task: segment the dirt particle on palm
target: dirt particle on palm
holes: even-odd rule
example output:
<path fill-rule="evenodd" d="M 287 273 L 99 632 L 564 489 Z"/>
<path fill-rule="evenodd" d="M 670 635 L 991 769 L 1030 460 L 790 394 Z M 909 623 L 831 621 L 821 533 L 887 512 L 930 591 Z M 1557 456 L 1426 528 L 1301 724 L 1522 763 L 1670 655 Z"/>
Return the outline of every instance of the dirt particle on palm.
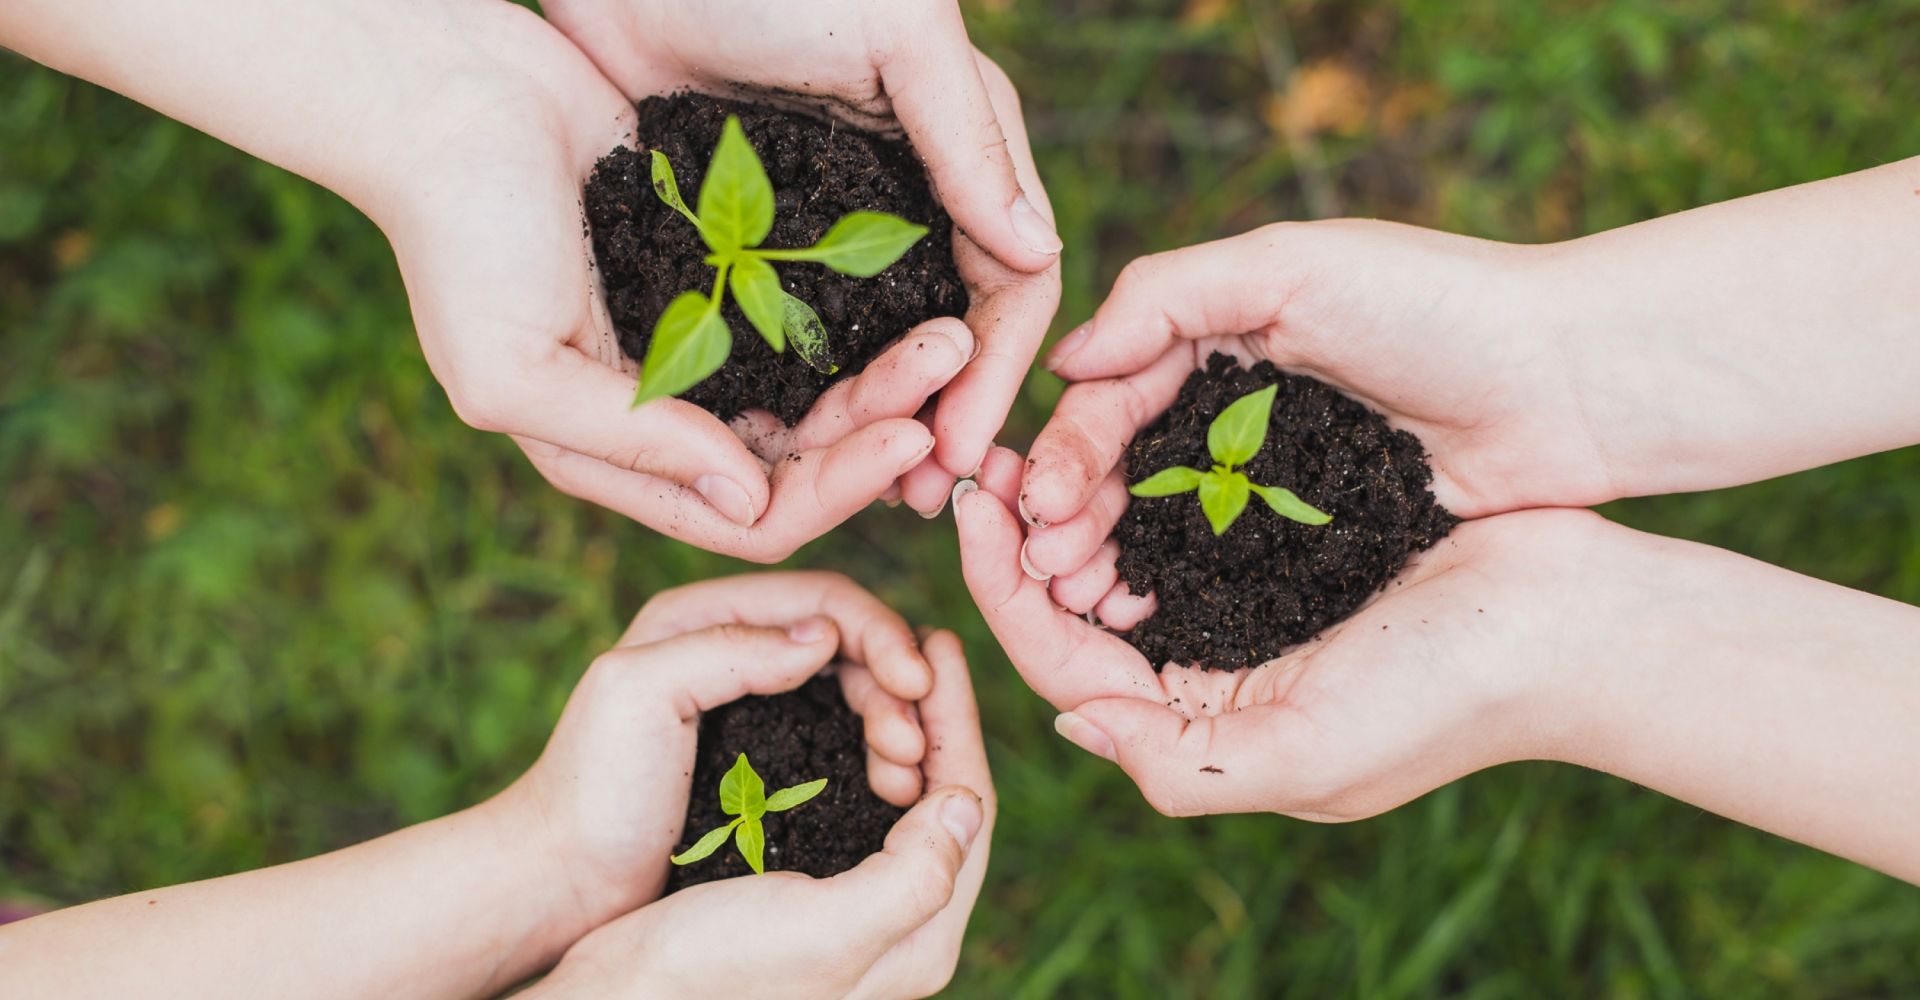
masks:
<path fill-rule="evenodd" d="M 1418 438 L 1390 428 L 1382 416 L 1313 378 L 1281 373 L 1266 361 L 1246 370 L 1217 352 L 1183 386 L 1174 406 L 1137 436 L 1124 457 L 1130 483 L 1177 464 L 1206 469 L 1211 463 L 1206 441 L 1210 423 L 1229 403 L 1268 385 L 1279 384 L 1268 434 L 1260 452 L 1241 469 L 1256 483 L 1285 487 L 1334 518 L 1327 526 L 1308 526 L 1279 517 L 1256 498 L 1224 536 L 1215 536 L 1194 494 L 1133 499 L 1113 533 L 1120 546 L 1118 573 L 1133 594 L 1155 593 L 1156 613 L 1124 636 L 1157 667 L 1170 662 L 1230 670 L 1263 662 L 1343 619 L 1388 583 L 1412 555 L 1435 544 L 1459 521 L 1433 498 L 1431 469 Z"/>
<path fill-rule="evenodd" d="M 825 777 L 829 784 L 818 797 L 790 811 L 765 815 L 765 870 L 798 871 L 821 879 L 846 871 L 883 848 L 887 833 L 905 812 L 879 798 L 868 785 L 862 720 L 847 704 L 835 679 L 820 675 L 792 692 L 768 696 L 751 696 L 707 712 L 701 719 L 697 754 L 685 826 L 675 854 L 686 850 L 707 832 L 731 820 L 721 810 L 717 791 L 722 777 L 743 752 L 771 792 Z M 666 892 L 752 872 L 730 843 L 699 863 L 671 867 Z"/>
<path fill-rule="evenodd" d="M 775 189 L 775 221 L 764 247 L 787 248 L 813 245 L 839 218 L 858 210 L 888 212 L 928 227 L 930 233 L 874 278 L 852 278 L 815 263 L 777 262 L 783 288 L 814 307 L 828 329 L 829 357 L 840 369 L 831 376 L 816 372 L 790 349 L 776 354 L 729 298 L 722 310 L 733 336 L 732 356 L 720 370 L 681 396 L 725 420 L 750 409 L 766 409 L 791 426 L 831 384 L 858 373 L 887 346 L 919 323 L 940 316 L 963 316 L 969 301 L 952 256 L 952 222 L 932 194 L 923 166 L 906 142 L 783 110 L 686 93 L 639 102 L 637 137 L 643 148 L 667 154 L 684 197 L 693 202 L 727 116 L 737 114 Z M 585 201 L 589 230 L 621 348 L 630 358 L 643 359 L 655 321 L 682 291 L 711 292 L 715 272 L 704 261 L 709 252 L 691 223 L 660 201 L 651 188 L 649 154 L 621 147 L 599 160 L 587 184 Z"/>

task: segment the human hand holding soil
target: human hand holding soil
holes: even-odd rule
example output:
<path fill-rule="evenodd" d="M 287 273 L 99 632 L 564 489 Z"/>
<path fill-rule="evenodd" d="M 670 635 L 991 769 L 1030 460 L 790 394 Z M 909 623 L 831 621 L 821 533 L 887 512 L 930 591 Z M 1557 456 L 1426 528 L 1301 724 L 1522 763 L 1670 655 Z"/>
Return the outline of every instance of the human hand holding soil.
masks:
<path fill-rule="evenodd" d="M 641 997 L 706 995 L 724 978 L 726 993 L 743 997 L 922 997 L 938 992 L 952 977 L 967 922 L 986 871 L 995 803 L 975 705 L 960 645 L 952 633 L 934 632 L 925 639 L 924 652 L 933 669 L 932 688 L 919 705 L 927 746 L 923 769 L 931 791 L 903 816 L 887 836 L 884 850 L 843 873 L 819 880 L 781 871 L 694 885 L 605 925 L 576 944 L 552 975 L 528 994 L 544 997 Z M 743 928 L 751 928 L 752 948 L 737 947 Z"/>
<path fill-rule="evenodd" d="M 1585 511 L 1544 508 L 1465 521 L 1351 617 L 1271 662 L 1230 672 L 1150 664 L 1126 639 L 1060 607 L 1019 565 L 1018 456 L 1000 449 L 990 456 L 977 489 L 955 500 L 966 581 L 991 628 L 1027 684 L 1062 712 L 1055 725 L 1068 740 L 1123 767 L 1155 808 L 1170 815 L 1271 811 L 1319 821 L 1349 821 L 1382 812 L 1473 771 L 1513 760 L 1550 759 L 1601 769 L 1751 825 L 1920 881 L 1920 853 L 1909 833 L 1920 820 L 1920 794 L 1908 773 L 1920 750 L 1920 677 L 1911 668 L 1911 650 L 1920 639 L 1920 611 L 1703 546 L 1635 532 Z"/>
<path fill-rule="evenodd" d="M 943 505 L 953 480 L 976 469 L 1016 396 L 1059 302 L 1058 237 L 1053 233 L 1051 208 L 1032 161 L 1017 95 L 1004 73 L 969 43 L 956 6 L 946 2 L 914 7 L 854 0 L 798 8 L 752 0 L 696 5 L 637 0 L 567 0 L 546 5 L 548 14 L 631 99 L 691 89 L 823 110 L 834 118 L 871 131 L 903 130 L 925 162 L 939 199 L 953 218 L 952 253 L 971 300 L 964 319 L 973 336 L 971 357 L 950 381 L 925 388 L 922 398 L 938 388 L 939 401 L 921 416 L 932 435 L 931 462 L 921 462 L 888 493 L 929 516 Z M 844 502 L 831 513 L 808 512 L 775 543 L 727 539 L 728 526 L 665 528 L 706 547 L 771 562 L 851 514 Z M 839 436 L 861 429 L 858 421 L 814 421 Z M 665 516 L 635 511 L 631 498 L 622 510 L 649 524 L 668 523 Z M 765 453 L 781 440 L 750 432 Z M 886 398 L 906 398 L 902 387 L 880 390 Z M 902 408 L 895 403 L 873 413 L 890 418 Z M 851 468 L 824 480 L 849 482 Z M 853 509 L 881 494 L 877 489 L 852 505 Z M 840 489 L 849 497 L 864 491 L 849 484 Z M 885 463 L 877 457 L 863 472 Z"/>
<path fill-rule="evenodd" d="M 927 743 L 914 703 L 933 685 L 932 668 L 905 620 L 844 576 L 805 572 L 761 574 L 710 580 L 662 592 L 644 607 L 613 649 L 597 658 L 579 684 L 539 762 L 503 796 L 542 818 L 535 826 L 551 833 L 550 853 L 565 863 L 588 929 L 659 896 L 668 879 L 668 857 L 682 836 L 701 714 L 748 696 L 796 689 L 830 662 L 847 702 L 863 720 L 868 748 L 866 778 L 882 797 L 898 805 L 912 804 L 922 793 L 921 766 Z"/>
<path fill-rule="evenodd" d="M 981 489 L 958 496 L 955 510 L 966 582 L 988 624 L 1027 684 L 1064 714 L 1057 726 L 1069 740 L 1126 768 L 1150 803 L 1169 815 L 1268 810 L 1316 820 L 1353 819 L 1383 811 L 1475 770 L 1537 753 L 1526 711 L 1565 642 L 1554 623 L 1593 580 L 1567 574 L 1612 527 L 1588 512 L 1531 510 L 1467 523 L 1411 561 L 1387 589 L 1353 616 L 1277 659 L 1233 670 L 1149 662 L 1122 634 L 1091 623 L 1021 569 L 1019 551 L 1029 532 L 1014 513 L 1021 463 L 1016 454 L 999 448 L 978 477 Z"/>

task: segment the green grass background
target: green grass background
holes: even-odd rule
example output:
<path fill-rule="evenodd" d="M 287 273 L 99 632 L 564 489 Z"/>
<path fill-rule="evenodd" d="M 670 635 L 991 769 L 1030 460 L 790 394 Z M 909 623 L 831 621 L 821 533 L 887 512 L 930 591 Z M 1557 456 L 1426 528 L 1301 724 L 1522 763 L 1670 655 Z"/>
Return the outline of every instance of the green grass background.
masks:
<path fill-rule="evenodd" d="M 476 801 L 530 763 L 579 672 L 651 592 L 739 568 L 551 492 L 507 442 L 460 426 L 418 354 L 394 264 L 379 233 L 336 197 L 97 89 L 0 56 L 0 895 L 63 903 L 275 863 L 347 844 Z M 968 5 L 975 35 L 1020 84 L 1068 247 L 1061 329 L 1085 316 L 1129 257 L 1316 211 L 1375 215 L 1517 241 L 1550 240 L 1920 154 L 1920 2 L 1793 0 L 1415 0 L 1345 3 L 1298 0 L 1002 0 Z M 1920 890 L 1597 774 L 1549 764 L 1508 766 L 1464 780 L 1382 818 L 1333 828 L 1262 816 L 1175 822 L 1155 815 L 1116 771 L 1062 743 L 983 629 L 959 581 L 951 524 L 877 508 L 799 554 L 795 564 L 845 569 L 918 620 L 956 626 L 971 648 L 1003 805 L 994 866 L 952 994 L 958 997 L 1894 996 L 1920 993 Z M 1612 515 L 1906 601 L 1920 600 L 1920 455 L 1913 448 L 1738 490 L 1617 505 Z M 1059 389 L 1036 375 L 1001 440 L 1024 445 Z M 1290 112 L 1320 128 L 1311 149 L 1275 130 Z"/>

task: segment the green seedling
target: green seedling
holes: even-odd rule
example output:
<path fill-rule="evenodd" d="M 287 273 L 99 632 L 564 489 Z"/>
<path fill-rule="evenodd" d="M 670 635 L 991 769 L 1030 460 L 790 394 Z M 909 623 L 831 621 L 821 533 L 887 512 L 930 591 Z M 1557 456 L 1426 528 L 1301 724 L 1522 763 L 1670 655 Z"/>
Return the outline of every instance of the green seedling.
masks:
<path fill-rule="evenodd" d="M 683 202 L 669 157 L 657 150 L 651 152 L 651 184 L 658 197 L 693 224 L 711 252 L 704 261 L 717 269 L 711 294 L 686 290 L 672 301 L 655 324 L 634 405 L 684 392 L 717 370 L 729 357 L 733 337 L 719 310 L 728 289 L 752 325 L 777 353 L 789 342 L 808 365 L 827 375 L 838 369 L 827 358 L 827 332 L 817 313 L 806 303 L 784 291 L 772 261 L 812 261 L 854 277 L 872 277 L 896 261 L 930 230 L 890 214 L 864 211 L 851 213 L 836 221 L 815 245 L 799 248 L 762 248 L 774 221 L 774 190 L 737 117 L 728 117 L 699 191 L 697 214 Z"/>
<path fill-rule="evenodd" d="M 738 851 L 755 873 L 764 874 L 764 833 L 762 818 L 765 813 L 790 810 L 817 796 L 828 785 L 828 779 L 824 778 L 781 790 L 770 796 L 765 794 L 763 780 L 751 766 L 743 752 L 721 780 L 719 791 L 723 813 L 735 817 L 729 823 L 708 833 L 685 852 L 669 857 L 672 865 L 685 865 L 704 859 L 718 849 L 732 832 Z"/>
<path fill-rule="evenodd" d="M 1223 535 L 1244 511 L 1252 494 L 1258 494 L 1277 515 L 1308 525 L 1322 525 L 1331 521 L 1331 516 L 1308 504 L 1286 488 L 1255 484 L 1235 468 L 1254 458 L 1264 443 L 1278 386 L 1271 386 L 1240 398 L 1224 409 L 1208 428 L 1208 446 L 1215 463 L 1209 472 L 1182 466 L 1165 469 L 1128 488 L 1137 497 L 1164 497 L 1198 490 L 1200 504 L 1216 536 Z"/>

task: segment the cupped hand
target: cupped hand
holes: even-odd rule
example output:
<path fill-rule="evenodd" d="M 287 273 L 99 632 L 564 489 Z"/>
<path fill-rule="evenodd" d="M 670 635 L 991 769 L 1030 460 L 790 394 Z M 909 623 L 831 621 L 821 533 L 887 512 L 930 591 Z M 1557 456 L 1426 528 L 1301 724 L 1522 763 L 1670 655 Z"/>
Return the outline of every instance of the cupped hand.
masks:
<path fill-rule="evenodd" d="M 362 199 L 394 245 L 425 354 L 460 417 L 475 427 L 510 434 L 544 476 L 562 491 L 618 511 L 670 536 L 725 554 L 763 562 L 778 561 L 885 492 L 933 450 L 933 433 L 913 416 L 977 351 L 975 338 L 952 320 L 928 323 L 824 398 L 806 425 L 774 435 L 730 428 L 696 406 L 671 398 L 630 409 L 638 368 L 619 348 L 598 289 L 580 203 L 582 186 L 598 156 L 633 139 L 634 109 L 574 45 L 533 14 L 504 5 L 485 18 L 474 46 L 494 54 L 493 61 L 444 80 L 441 99 L 422 111 L 420 125 L 387 159 L 377 193 Z"/>
<path fill-rule="evenodd" d="M 664 592 L 645 605 L 614 649 L 597 658 L 576 688 L 541 758 L 498 801 L 526 820 L 519 825 L 542 832 L 542 846 L 572 884 L 583 932 L 658 896 L 668 876 L 668 859 L 683 832 L 701 713 L 744 697 L 793 690 L 831 663 L 852 708 L 862 716 L 869 750 L 869 779 L 879 795 L 901 806 L 919 799 L 929 739 L 914 703 L 934 688 L 936 671 L 905 620 L 869 593 L 837 574 L 803 572 L 761 574 L 711 580 Z"/>
<path fill-rule="evenodd" d="M 1036 577 L 1068 575 L 1092 559 L 1127 506 L 1124 451 L 1134 436 L 1171 406 L 1184 380 L 1215 351 L 1317 377 L 1356 397 L 1420 438 L 1432 458 L 1437 499 L 1452 512 L 1468 518 L 1537 506 L 1584 506 L 1616 497 L 1607 459 L 1585 415 L 1592 395 L 1609 389 L 1575 380 L 1563 331 L 1543 320 L 1546 291 L 1532 277 L 1535 250 L 1381 222 L 1343 220 L 1272 225 L 1232 238 L 1139 259 L 1126 268 L 1093 318 L 1061 340 L 1047 366 L 1071 383 L 1032 448 L 1019 509 L 1034 531 L 1025 558 Z"/>
<path fill-rule="evenodd" d="M 1418 555 L 1386 589 L 1351 618 L 1271 662 L 1230 672 L 1169 665 L 1159 672 L 1122 637 L 1055 603 L 1047 586 L 1020 568 L 1023 526 L 1014 512 L 1021 462 L 1003 449 L 989 456 L 977 490 L 959 495 L 956 508 L 965 581 L 995 635 L 1028 685 L 1063 713 L 1056 726 L 1069 741 L 1121 765 L 1155 807 L 1169 816 L 1266 810 L 1314 820 L 1349 820 L 1381 812 L 1468 773 L 1499 763 L 1549 754 L 1556 734 L 1546 696 L 1553 668 L 1599 645 L 1582 631 L 1609 595 L 1633 592 L 1633 580 L 1614 580 L 1607 549 L 1612 533 L 1631 534 L 1585 511 L 1533 509 L 1464 523 L 1432 549 Z"/>
<path fill-rule="evenodd" d="M 693 4 L 669 0 L 550 0 L 544 7 L 551 18 L 630 99 L 690 88 L 809 106 L 868 130 L 904 131 L 924 159 L 937 194 L 956 222 L 953 253 L 972 302 L 964 321 L 973 333 L 972 352 L 950 381 L 876 389 L 894 403 L 866 420 L 915 415 L 904 403 L 940 394 L 930 412 L 920 413 L 932 436 L 931 462 L 914 462 L 898 484 L 898 495 L 928 517 L 940 510 L 954 480 L 975 471 L 1009 412 L 1059 303 L 1058 238 L 1053 229 L 1052 210 L 1033 163 L 1017 94 L 1003 70 L 973 48 L 952 0 L 904 5 L 886 0 L 836 0 L 798 5 L 767 0 L 730 0 Z M 782 494 L 813 500 L 807 491 L 785 490 L 776 469 L 769 515 L 791 522 L 778 543 L 742 544 L 728 538 L 739 530 L 722 522 L 686 530 L 698 544 L 754 558 L 775 558 L 824 531 L 887 490 L 867 488 L 922 437 L 894 427 L 902 443 L 861 463 L 859 475 L 817 476 L 837 493 L 829 503 L 781 509 Z M 809 420 L 808 440 L 818 442 L 861 431 L 860 420 Z M 631 498 L 621 509 L 649 524 L 664 519 Z M 871 370 L 862 378 L 879 384 L 896 376 Z M 649 492 L 636 483 L 628 494 Z"/>
<path fill-rule="evenodd" d="M 940 991 L 952 976 L 968 919 L 985 874 L 994 815 L 994 798 L 977 713 L 959 641 L 949 632 L 928 635 L 923 650 L 935 673 L 931 690 L 919 704 L 928 747 L 923 765 L 928 785 L 938 786 L 908 812 L 888 835 L 884 850 L 839 876 L 818 880 L 794 873 L 773 872 L 696 885 L 607 924 L 578 942 L 534 995 L 601 998 L 724 995 L 746 998 L 922 997 Z"/>

